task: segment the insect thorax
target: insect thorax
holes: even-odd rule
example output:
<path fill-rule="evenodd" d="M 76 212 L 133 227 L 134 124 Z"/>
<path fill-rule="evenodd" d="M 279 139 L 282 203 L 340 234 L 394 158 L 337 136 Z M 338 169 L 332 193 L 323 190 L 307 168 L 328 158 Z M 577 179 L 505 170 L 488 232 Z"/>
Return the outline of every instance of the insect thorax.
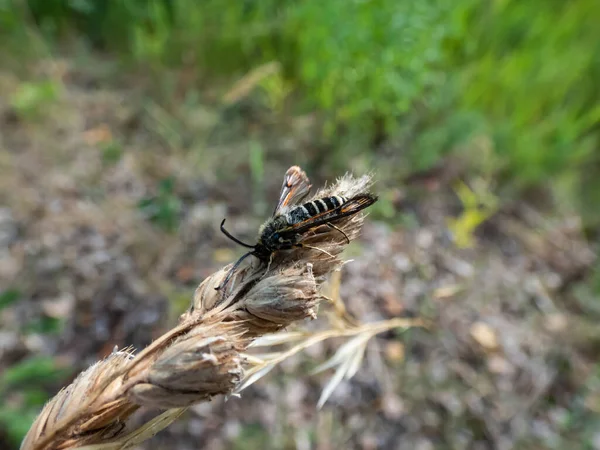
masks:
<path fill-rule="evenodd" d="M 280 215 L 273 218 L 264 223 L 259 232 L 258 244 L 270 252 L 276 250 L 281 247 L 282 243 L 278 232 L 284 229 L 289 225 L 288 220 L 288 213 L 283 215 Z"/>
<path fill-rule="evenodd" d="M 327 211 L 332 211 L 347 202 L 347 198 L 340 196 L 331 196 L 318 199 L 296 206 L 269 220 L 261 227 L 259 234 L 258 245 L 262 252 L 267 253 L 272 252 L 287 247 L 296 243 L 297 236 L 285 229 L 291 226 L 307 221 L 316 216 Z"/>

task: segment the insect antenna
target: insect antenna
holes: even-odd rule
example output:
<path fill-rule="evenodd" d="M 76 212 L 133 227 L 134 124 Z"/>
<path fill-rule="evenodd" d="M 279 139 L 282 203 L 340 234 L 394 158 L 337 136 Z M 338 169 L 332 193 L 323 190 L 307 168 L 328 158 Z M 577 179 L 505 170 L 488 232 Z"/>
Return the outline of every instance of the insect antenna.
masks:
<path fill-rule="evenodd" d="M 238 244 L 243 246 L 247 248 L 255 249 L 255 247 L 256 246 L 247 244 L 241 241 L 232 235 L 224 228 L 224 224 L 226 220 L 224 218 L 220 226 L 220 230 L 230 239 Z"/>
<path fill-rule="evenodd" d="M 216 287 L 215 288 L 217 291 L 222 289 L 227 285 L 236 269 L 237 269 L 244 259 L 253 254 L 253 252 L 248 252 L 240 257 L 238 260 L 232 267 L 228 272 L 226 277 L 224 281 Z"/>

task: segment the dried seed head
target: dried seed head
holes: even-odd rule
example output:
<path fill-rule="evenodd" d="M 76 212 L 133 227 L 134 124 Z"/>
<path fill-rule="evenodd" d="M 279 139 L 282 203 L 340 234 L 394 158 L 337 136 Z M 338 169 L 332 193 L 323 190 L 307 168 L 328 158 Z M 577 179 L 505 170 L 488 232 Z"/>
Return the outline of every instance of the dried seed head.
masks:
<path fill-rule="evenodd" d="M 240 291 L 250 286 L 254 282 L 259 279 L 262 274 L 260 270 L 260 262 L 241 267 L 234 273 L 229 284 L 226 288 L 226 292 L 214 289 L 221 284 L 227 276 L 232 265 L 226 266 L 205 279 L 198 287 L 195 291 L 191 306 L 180 318 L 180 323 L 196 320 L 201 317 L 206 319 L 206 314 L 210 312 L 211 317 L 221 313 L 221 311 L 235 301 Z"/>
<path fill-rule="evenodd" d="M 125 420 L 141 405 L 161 408 L 182 407 L 207 399 L 214 395 L 230 393 L 241 380 L 243 359 L 240 355 L 254 337 L 285 327 L 294 321 L 316 316 L 319 286 L 327 276 L 342 264 L 338 257 L 349 241 L 358 237 L 364 216 L 360 212 L 344 217 L 332 218 L 331 224 L 315 227 L 297 236 L 303 247 L 274 252 L 268 265 L 251 256 L 235 272 L 223 292 L 215 290 L 228 275 L 228 266 L 205 280 L 196 290 L 191 308 L 180 319 L 180 325 L 159 338 L 134 358 L 128 352 L 117 352 L 85 371 L 68 387 L 47 404 L 23 441 L 22 450 L 62 449 L 93 443 L 105 442 L 122 434 Z M 372 177 L 366 176 L 356 179 L 347 174 L 328 188 L 320 190 L 314 198 L 337 195 L 351 198 L 368 192 Z M 300 168 L 293 168 L 292 172 L 299 174 Z"/>
<path fill-rule="evenodd" d="M 244 298 L 243 305 L 250 327 L 256 324 L 261 329 L 270 327 L 277 329 L 285 326 L 294 321 L 301 320 L 308 317 L 315 318 L 316 314 L 315 308 L 318 302 L 317 287 L 315 280 L 312 274 L 312 268 L 310 264 L 304 267 L 287 267 L 280 273 L 276 273 L 261 280 L 250 289 Z"/>
<path fill-rule="evenodd" d="M 220 285 L 227 275 L 232 265 L 226 267 L 204 281 L 197 289 L 190 310 L 181 317 L 182 323 L 198 317 L 215 314 L 227 314 L 231 320 L 247 320 L 255 326 L 257 332 L 273 331 L 299 319 L 313 316 L 316 302 L 316 290 L 329 274 L 340 267 L 342 262 L 338 257 L 348 243 L 359 235 L 364 219 L 362 212 L 333 220 L 332 224 L 315 227 L 303 233 L 300 240 L 303 247 L 277 251 L 272 254 L 270 263 L 266 264 L 251 256 L 236 270 L 224 291 L 215 291 L 214 287 Z M 336 195 L 350 198 L 367 192 L 373 180 L 369 175 L 358 178 L 346 174 L 329 187 L 319 190 L 312 199 Z M 294 295 L 299 295 L 300 301 L 292 301 Z M 307 264 L 311 265 L 312 271 L 306 271 Z M 303 271 L 304 275 L 298 275 L 298 270 Z"/>
<path fill-rule="evenodd" d="M 364 175 L 359 178 L 353 178 L 355 177 L 347 172 L 345 175 L 337 179 L 331 186 L 327 186 L 319 189 L 311 199 L 312 200 L 328 196 L 336 195 L 348 197 L 352 197 L 362 193 L 368 192 L 373 183 L 372 176 L 371 174 Z"/>
<path fill-rule="evenodd" d="M 163 408 L 188 406 L 210 398 L 215 395 L 229 393 L 243 376 L 242 362 L 239 352 L 242 347 L 243 340 L 235 336 L 213 335 L 222 331 L 217 327 L 208 328 L 200 327 L 191 333 L 180 338 L 161 354 L 149 369 L 145 380 L 135 385 L 129 392 L 135 402 L 147 406 Z"/>
<path fill-rule="evenodd" d="M 131 353 L 124 351 L 119 351 L 113 353 L 103 360 L 95 364 L 79 375 L 71 385 L 61 391 L 50 401 L 44 407 L 21 444 L 21 450 L 32 448 L 38 439 L 49 430 L 54 429 L 61 423 L 80 413 L 93 397 L 95 403 L 102 403 L 104 399 L 109 398 L 121 389 L 123 382 L 121 377 L 114 378 L 103 390 L 100 397 L 96 395 L 98 386 L 103 384 L 128 366 L 133 357 Z M 112 420 L 116 417 L 126 417 L 138 407 L 127 402 L 117 402 L 108 403 L 102 412 L 90 417 L 82 416 L 71 430 L 68 436 L 62 435 L 43 448 L 62 449 L 77 445 L 83 445 L 89 442 L 99 442 L 111 438 L 123 429 L 123 422 Z"/>

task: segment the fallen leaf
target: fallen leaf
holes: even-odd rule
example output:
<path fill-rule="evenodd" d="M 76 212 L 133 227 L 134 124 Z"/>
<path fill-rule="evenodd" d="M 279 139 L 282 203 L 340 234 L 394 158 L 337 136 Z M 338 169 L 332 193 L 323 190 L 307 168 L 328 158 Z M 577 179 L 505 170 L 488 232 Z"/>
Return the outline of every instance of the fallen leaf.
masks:
<path fill-rule="evenodd" d="M 388 361 L 393 362 L 400 362 L 404 360 L 405 354 L 405 348 L 403 343 L 396 341 L 391 341 L 386 344 L 385 349 L 385 356 Z"/>
<path fill-rule="evenodd" d="M 446 299 L 452 297 L 464 289 L 460 284 L 456 284 L 452 285 L 445 286 L 435 289 L 433 296 L 436 299 Z"/>
<path fill-rule="evenodd" d="M 48 300 L 42 302 L 42 309 L 47 316 L 51 317 L 60 319 L 68 317 L 71 314 L 74 307 L 75 301 L 73 297 L 67 294 L 63 294 L 62 296 Z"/>
<path fill-rule="evenodd" d="M 556 333 L 564 331 L 568 327 L 568 322 L 567 318 L 564 314 L 556 313 L 554 314 L 550 314 L 545 320 L 545 326 L 548 331 Z"/>
<path fill-rule="evenodd" d="M 514 372 L 514 365 L 510 364 L 508 360 L 498 355 L 492 355 L 487 362 L 488 369 L 493 373 L 498 374 L 510 374 Z"/>
<path fill-rule="evenodd" d="M 485 323 L 481 322 L 476 322 L 471 326 L 470 330 L 470 334 L 473 339 L 483 348 L 488 351 L 493 351 L 497 350 L 499 346 L 497 336 L 495 330 L 489 325 Z"/>
<path fill-rule="evenodd" d="M 100 143 L 110 142 L 113 138 L 112 133 L 110 129 L 105 123 L 101 125 L 91 129 L 84 132 L 83 135 L 84 140 L 90 145 L 94 145 Z"/>

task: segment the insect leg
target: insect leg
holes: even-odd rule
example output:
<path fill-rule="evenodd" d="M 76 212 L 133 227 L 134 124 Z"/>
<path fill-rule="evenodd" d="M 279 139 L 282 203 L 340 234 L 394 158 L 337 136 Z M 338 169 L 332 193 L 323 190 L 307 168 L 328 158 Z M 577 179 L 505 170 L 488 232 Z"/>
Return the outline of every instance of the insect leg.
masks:
<path fill-rule="evenodd" d="M 274 258 L 275 253 L 273 251 L 269 257 L 269 259 L 265 273 L 265 275 L 267 274 L 270 268 L 270 266 Z"/>
<path fill-rule="evenodd" d="M 350 244 L 350 241 L 348 237 L 345 232 L 336 226 L 331 223 L 328 222 L 326 225 L 329 227 L 334 229 L 340 232 L 345 238 L 348 244 Z"/>
<path fill-rule="evenodd" d="M 300 248 L 305 248 L 314 249 L 319 251 L 331 257 L 331 258 L 335 258 L 335 256 L 328 252 L 320 248 L 313 246 L 312 246 L 305 244 L 297 243 L 299 244 L 293 244 L 293 247 Z"/>
<path fill-rule="evenodd" d="M 270 267 L 275 255 L 275 252 L 274 252 L 270 254 L 269 259 L 266 270 L 260 278 L 259 280 L 261 280 L 268 274 Z"/>
<path fill-rule="evenodd" d="M 219 286 L 215 287 L 215 290 L 221 290 L 227 285 L 236 269 L 238 268 L 242 261 L 248 257 L 249 256 L 253 254 L 253 252 L 248 252 L 239 258 L 238 260 L 232 267 L 228 272 L 228 273 L 225 279 Z"/>

